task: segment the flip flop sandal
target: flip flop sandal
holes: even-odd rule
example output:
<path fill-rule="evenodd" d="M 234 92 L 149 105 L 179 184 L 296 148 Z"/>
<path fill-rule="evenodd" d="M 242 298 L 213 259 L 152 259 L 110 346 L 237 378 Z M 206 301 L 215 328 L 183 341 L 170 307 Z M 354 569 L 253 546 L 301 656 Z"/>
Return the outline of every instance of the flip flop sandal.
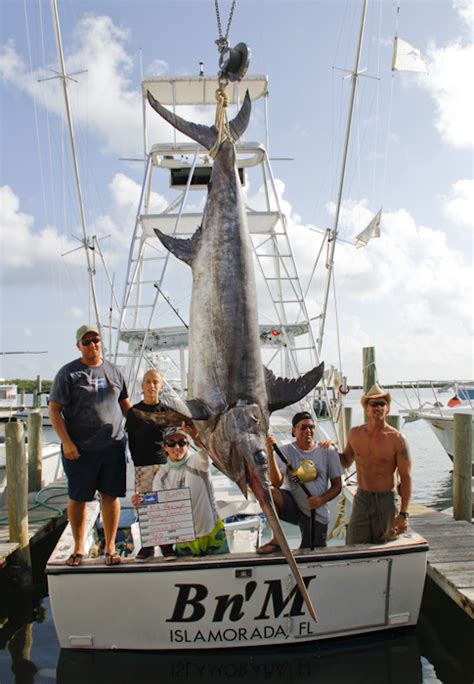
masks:
<path fill-rule="evenodd" d="M 105 559 L 105 565 L 109 566 L 113 566 L 117 565 L 121 563 L 121 557 L 116 553 L 111 553 L 107 552 L 104 557 Z"/>
<path fill-rule="evenodd" d="M 280 547 L 277 543 L 270 542 L 256 549 L 256 553 L 260 555 L 265 555 L 277 552 L 281 552 L 281 548 Z"/>
<path fill-rule="evenodd" d="M 70 567 L 78 567 L 82 563 L 84 556 L 83 554 L 79 553 L 74 553 L 70 555 L 66 561 L 66 565 Z"/>

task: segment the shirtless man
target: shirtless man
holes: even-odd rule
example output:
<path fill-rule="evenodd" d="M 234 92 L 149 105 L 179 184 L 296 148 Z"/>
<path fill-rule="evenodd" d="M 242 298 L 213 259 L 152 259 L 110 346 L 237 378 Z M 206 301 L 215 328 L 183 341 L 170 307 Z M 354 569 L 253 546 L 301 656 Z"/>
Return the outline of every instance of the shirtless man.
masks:
<path fill-rule="evenodd" d="M 340 456 L 341 464 L 347 468 L 355 461 L 357 473 L 358 488 L 354 501 L 346 539 L 347 544 L 368 543 L 382 543 L 394 538 L 407 530 L 408 507 L 411 495 L 411 462 L 407 443 L 403 435 L 385 422 L 390 409 L 391 395 L 376 384 L 360 399 L 369 421 L 350 430 L 346 447 Z M 398 472 L 400 498 L 396 490 L 396 472 Z"/>

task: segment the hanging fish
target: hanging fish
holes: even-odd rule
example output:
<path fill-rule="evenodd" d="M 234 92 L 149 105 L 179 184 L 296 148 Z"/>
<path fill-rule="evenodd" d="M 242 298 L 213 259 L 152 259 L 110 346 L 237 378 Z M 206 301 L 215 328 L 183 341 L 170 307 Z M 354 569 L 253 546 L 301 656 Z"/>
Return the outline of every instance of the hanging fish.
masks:
<path fill-rule="evenodd" d="M 202 440 L 207 446 L 215 465 L 236 482 L 246 497 L 250 486 L 291 569 L 311 616 L 317 618 L 307 590 L 284 534 L 271 497 L 266 449 L 270 413 L 300 400 L 316 385 L 322 376 L 324 368 L 323 363 L 296 379 L 279 378 L 263 366 L 260 346 L 255 278 L 251 242 L 246 219 L 246 210 L 236 164 L 235 142 L 246 131 L 251 111 L 251 103 L 248 91 L 239 113 L 228 125 L 230 136 L 220 142 L 213 166 L 202 224 L 190 239 L 178 239 L 154 230 L 166 249 L 192 267 L 193 280 L 189 340 L 189 364 L 188 401 L 181 408 L 183 414 L 193 418 Z M 219 134 L 216 128 L 189 122 L 168 111 L 148 92 L 149 103 L 161 116 L 178 130 L 210 150 L 214 147 Z"/>

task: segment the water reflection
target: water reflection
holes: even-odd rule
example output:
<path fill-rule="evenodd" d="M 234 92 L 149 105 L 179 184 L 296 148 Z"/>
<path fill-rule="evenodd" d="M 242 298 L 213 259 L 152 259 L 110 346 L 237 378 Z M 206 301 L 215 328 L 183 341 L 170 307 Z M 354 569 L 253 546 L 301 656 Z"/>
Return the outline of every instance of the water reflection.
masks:
<path fill-rule="evenodd" d="M 33 636 L 33 624 L 44 621 L 45 616 L 44 607 L 31 596 L 16 595 L 11 591 L 10 596 L 13 600 L 2 602 L 2 610 L 0 616 L 0 650 L 4 649 L 10 653 L 10 671 L 13 681 L 25 684 L 33 683 L 38 669 L 32 658 Z"/>
<path fill-rule="evenodd" d="M 117 684 L 133 681 L 144 683 L 177 684 L 181 682 L 191 684 L 206 682 L 206 684 L 271 682 L 277 684 L 329 683 L 334 684 L 377 684 L 390 681 L 398 681 L 416 684 L 422 681 L 422 671 L 419 650 L 415 633 L 411 631 L 401 636 L 390 635 L 340 640 L 320 645 L 307 645 L 282 647 L 277 652 L 273 649 L 210 651 L 159 654 L 155 653 L 74 651 L 62 650 L 57 669 L 57 682 L 63 684 L 93 684 L 106 681 L 112 681 Z"/>

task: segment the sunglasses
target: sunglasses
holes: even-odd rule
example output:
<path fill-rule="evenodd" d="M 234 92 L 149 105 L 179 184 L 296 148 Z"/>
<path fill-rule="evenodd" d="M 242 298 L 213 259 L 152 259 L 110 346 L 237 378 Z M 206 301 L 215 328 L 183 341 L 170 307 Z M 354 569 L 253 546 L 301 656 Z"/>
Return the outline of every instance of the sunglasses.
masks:
<path fill-rule="evenodd" d="M 369 401 L 368 404 L 368 406 L 373 407 L 383 407 L 387 406 L 387 402 L 383 401 Z"/>
<path fill-rule="evenodd" d="M 188 445 L 188 441 L 184 439 L 179 439 L 181 440 L 167 440 L 165 441 L 165 445 L 170 448 L 173 448 L 177 446 L 183 447 L 187 445 Z"/>
<path fill-rule="evenodd" d="M 93 343 L 96 345 L 97 345 L 101 342 L 100 338 L 89 338 L 91 339 L 81 340 L 81 345 L 86 347 Z"/>
<path fill-rule="evenodd" d="M 304 424 L 306 425 L 299 426 L 298 430 L 299 429 L 303 431 L 305 430 L 309 430 L 314 431 L 315 429 L 315 425 L 308 424 Z"/>

